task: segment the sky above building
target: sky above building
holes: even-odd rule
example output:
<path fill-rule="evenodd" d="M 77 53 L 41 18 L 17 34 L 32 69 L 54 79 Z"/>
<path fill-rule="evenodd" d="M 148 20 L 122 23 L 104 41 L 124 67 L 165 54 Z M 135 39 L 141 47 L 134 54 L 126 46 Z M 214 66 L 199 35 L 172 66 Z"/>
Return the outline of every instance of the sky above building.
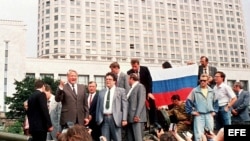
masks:
<path fill-rule="evenodd" d="M 5 20 L 14 20 L 23 21 L 26 26 L 27 34 L 27 45 L 26 50 L 27 48 L 26 55 L 28 57 L 36 57 L 37 43 L 37 18 L 38 4 L 38 0 L 0 0 L 0 19 Z M 245 22 L 247 40 L 248 54 L 248 58 L 250 58 L 250 10 L 249 5 L 250 7 L 250 0 L 241 0 L 243 4 L 243 11 Z"/>

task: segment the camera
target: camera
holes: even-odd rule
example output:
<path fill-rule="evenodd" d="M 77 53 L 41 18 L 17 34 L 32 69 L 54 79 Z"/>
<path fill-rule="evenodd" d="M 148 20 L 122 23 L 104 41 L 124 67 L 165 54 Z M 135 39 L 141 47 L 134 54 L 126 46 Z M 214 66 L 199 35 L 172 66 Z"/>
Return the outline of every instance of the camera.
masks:
<path fill-rule="evenodd" d="M 193 134 L 188 131 L 183 131 L 185 132 L 181 132 L 184 137 L 192 138 L 193 135 L 191 135 Z"/>
<path fill-rule="evenodd" d="M 169 130 L 170 131 L 175 131 L 176 127 L 176 124 L 175 123 L 170 123 Z"/>

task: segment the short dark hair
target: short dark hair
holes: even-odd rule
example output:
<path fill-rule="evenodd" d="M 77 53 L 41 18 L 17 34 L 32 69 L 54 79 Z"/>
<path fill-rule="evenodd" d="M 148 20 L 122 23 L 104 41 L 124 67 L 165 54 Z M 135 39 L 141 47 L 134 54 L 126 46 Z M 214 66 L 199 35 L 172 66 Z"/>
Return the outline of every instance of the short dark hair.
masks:
<path fill-rule="evenodd" d="M 139 79 L 138 74 L 134 73 L 131 73 L 129 76 L 129 78 L 135 80 L 133 81 L 138 81 Z"/>
<path fill-rule="evenodd" d="M 167 61 L 165 61 L 162 65 L 163 68 L 172 68 L 172 65 Z"/>
<path fill-rule="evenodd" d="M 109 67 L 112 68 L 119 68 L 120 70 L 120 66 L 118 62 L 115 62 L 111 63 Z"/>
<path fill-rule="evenodd" d="M 115 73 L 109 72 L 107 74 L 106 72 L 105 79 L 107 76 L 111 76 L 115 82 L 116 80 L 117 82 L 117 75 Z"/>
<path fill-rule="evenodd" d="M 45 85 L 44 81 L 38 79 L 38 80 L 35 81 L 35 89 L 37 89 L 41 88 Z"/>
<path fill-rule="evenodd" d="M 180 96 L 178 94 L 174 94 L 173 96 L 172 94 L 171 100 L 179 100 L 180 102 Z"/>
<path fill-rule="evenodd" d="M 46 84 L 44 85 L 45 87 L 45 91 L 48 92 L 48 91 L 52 92 L 52 90 L 50 86 L 51 85 Z"/>
<path fill-rule="evenodd" d="M 166 132 L 160 136 L 160 141 L 177 141 L 177 140 L 173 135 L 173 134 L 169 132 Z"/>
<path fill-rule="evenodd" d="M 135 63 L 140 64 L 139 59 L 132 59 L 131 62 L 131 64 L 137 64 Z"/>
<path fill-rule="evenodd" d="M 97 85 L 98 84 L 94 81 L 90 81 L 89 80 L 88 85 L 94 83 L 95 83 L 96 87 Z"/>
<path fill-rule="evenodd" d="M 216 74 L 219 73 L 217 74 L 221 74 L 220 75 L 223 79 L 224 82 L 226 77 L 226 76 L 224 72 L 220 71 L 217 71 Z"/>
<path fill-rule="evenodd" d="M 205 58 L 205 61 L 208 62 L 210 60 L 205 56 L 201 56 L 200 59 Z"/>

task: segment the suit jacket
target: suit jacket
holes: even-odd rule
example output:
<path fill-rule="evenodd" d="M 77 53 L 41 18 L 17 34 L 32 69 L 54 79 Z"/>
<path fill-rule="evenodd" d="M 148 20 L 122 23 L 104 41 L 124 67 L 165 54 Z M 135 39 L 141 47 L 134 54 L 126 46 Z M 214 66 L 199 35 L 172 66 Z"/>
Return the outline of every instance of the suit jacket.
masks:
<path fill-rule="evenodd" d="M 216 67 L 208 66 L 209 71 L 209 75 L 213 77 L 213 80 L 216 72 L 217 72 L 217 68 Z M 198 86 L 200 83 L 199 81 L 201 74 L 203 74 L 203 66 L 200 65 L 199 67 L 198 74 Z M 214 80 L 208 85 L 212 88 L 216 85 L 216 84 Z"/>
<path fill-rule="evenodd" d="M 248 107 L 250 99 L 250 95 L 248 91 L 242 91 L 237 99 L 237 100 L 232 107 L 238 112 L 238 115 L 236 116 L 232 116 L 232 121 L 240 121 L 238 122 L 245 121 L 250 121 L 250 119 L 248 111 Z"/>
<path fill-rule="evenodd" d="M 130 88 L 128 81 L 128 75 L 122 72 L 121 71 L 117 81 L 117 87 L 120 87 L 125 89 L 126 94 L 127 94 Z"/>
<path fill-rule="evenodd" d="M 62 125 L 66 125 L 66 123 L 70 121 L 71 122 L 76 123 L 76 119 L 77 119 L 79 124 L 82 125 L 84 125 L 84 119 L 87 118 L 88 118 L 89 112 L 86 94 L 84 92 L 85 88 L 84 85 L 80 84 L 77 84 L 77 96 L 72 90 L 72 89 L 68 83 L 63 87 L 62 91 L 60 88 L 57 89 L 55 99 L 57 102 L 61 102 L 62 104 L 61 115 L 60 120 L 60 124 Z"/>
<path fill-rule="evenodd" d="M 38 90 L 34 90 L 36 91 L 29 97 L 28 102 L 28 108 L 27 113 L 29 124 L 29 130 L 31 134 L 38 132 L 44 131 L 42 132 L 47 132 L 48 130 L 52 125 L 51 120 L 49 114 L 47 103 L 46 94 Z"/>
<path fill-rule="evenodd" d="M 89 113 L 92 117 L 92 119 L 90 122 L 91 125 L 91 123 L 96 124 L 96 120 L 95 122 L 96 116 L 96 111 L 97 101 L 99 93 L 98 91 L 97 91 L 93 99 L 92 100 L 91 104 L 89 108 Z M 87 94 L 87 97 L 89 97 L 89 94 Z"/>
<path fill-rule="evenodd" d="M 121 127 L 122 126 L 121 124 L 122 120 L 127 120 L 128 108 L 127 110 L 128 106 L 127 97 L 125 93 L 125 89 L 117 87 L 116 86 L 115 91 L 113 98 L 112 112 L 115 123 L 117 127 Z M 103 108 L 104 102 L 104 97 L 106 93 L 107 89 L 100 90 L 97 102 L 96 113 L 96 121 L 99 126 L 103 121 L 103 116 L 104 106 Z"/>
<path fill-rule="evenodd" d="M 144 86 L 142 84 L 138 83 L 132 90 L 128 98 L 128 122 L 130 123 L 134 123 L 133 118 L 136 116 L 140 118 L 140 121 L 138 122 L 145 122 L 147 121 L 146 114 L 146 105 L 145 107 L 146 93 Z"/>
<path fill-rule="evenodd" d="M 152 80 L 151 75 L 149 69 L 145 66 L 140 66 L 139 74 L 140 83 L 144 85 L 146 90 L 146 96 L 148 93 L 152 93 Z M 130 75 L 132 73 L 136 73 L 133 69 L 129 69 L 131 70 L 127 71 L 127 74 Z"/>
<path fill-rule="evenodd" d="M 51 95 L 50 99 L 48 101 L 49 107 L 49 111 L 50 117 L 53 127 L 53 131 L 51 132 L 49 132 L 48 136 L 51 136 L 54 140 L 56 140 L 57 132 L 60 132 L 61 131 L 60 127 L 61 129 L 60 122 L 60 116 L 62 105 L 61 107 L 61 102 L 56 102 L 55 100 L 55 96 L 53 95 Z M 47 138 L 48 139 L 50 137 L 47 137 Z"/>

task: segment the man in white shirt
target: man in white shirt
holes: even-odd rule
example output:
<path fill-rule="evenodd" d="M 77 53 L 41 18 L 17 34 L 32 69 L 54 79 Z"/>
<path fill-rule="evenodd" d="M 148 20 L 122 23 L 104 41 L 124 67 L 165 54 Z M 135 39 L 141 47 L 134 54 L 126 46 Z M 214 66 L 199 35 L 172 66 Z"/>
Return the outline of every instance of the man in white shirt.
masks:
<path fill-rule="evenodd" d="M 97 101 L 96 114 L 96 120 L 97 124 L 101 126 L 101 130 L 102 136 L 107 137 L 105 138 L 109 141 L 112 139 L 114 141 L 120 141 L 122 140 L 121 135 L 121 127 L 127 125 L 127 118 L 128 106 L 126 93 L 124 88 L 116 87 L 115 82 L 116 84 L 117 78 L 116 74 L 110 72 L 106 74 L 105 79 L 106 85 L 107 87 L 100 91 L 98 97 Z"/>
<path fill-rule="evenodd" d="M 231 125 L 231 108 L 235 102 L 236 102 L 237 98 L 231 87 L 224 83 L 225 77 L 226 77 L 225 73 L 221 72 L 222 71 L 217 71 L 214 78 L 216 83 L 215 88 L 214 86 L 214 91 L 217 98 L 218 99 L 219 109 L 218 113 L 216 115 L 216 130 L 218 130 L 224 126 L 225 125 Z"/>

